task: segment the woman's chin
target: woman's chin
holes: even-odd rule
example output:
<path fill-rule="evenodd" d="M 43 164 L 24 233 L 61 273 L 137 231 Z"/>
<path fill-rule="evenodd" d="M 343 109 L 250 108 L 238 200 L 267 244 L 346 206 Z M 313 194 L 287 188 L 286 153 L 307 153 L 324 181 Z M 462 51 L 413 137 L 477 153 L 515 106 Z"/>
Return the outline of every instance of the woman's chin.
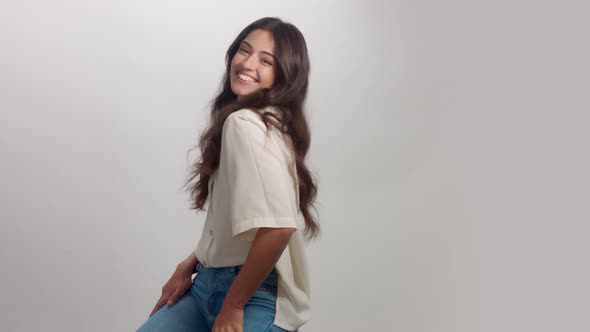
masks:
<path fill-rule="evenodd" d="M 232 89 L 232 91 L 238 98 L 242 98 L 256 94 L 258 91 L 257 89 L 253 90 L 236 89 Z"/>
<path fill-rule="evenodd" d="M 232 92 L 237 95 L 246 95 L 252 93 L 252 91 L 243 88 L 238 86 L 232 86 Z"/>

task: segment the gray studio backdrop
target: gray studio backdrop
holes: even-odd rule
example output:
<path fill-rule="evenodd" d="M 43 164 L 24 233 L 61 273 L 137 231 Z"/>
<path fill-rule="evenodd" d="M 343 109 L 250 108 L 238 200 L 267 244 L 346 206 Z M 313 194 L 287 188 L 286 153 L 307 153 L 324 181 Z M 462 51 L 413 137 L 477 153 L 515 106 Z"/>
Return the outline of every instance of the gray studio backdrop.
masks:
<path fill-rule="evenodd" d="M 173 269 L 196 245 L 205 216 L 188 209 L 188 196 L 181 188 L 194 153 L 187 156 L 206 122 L 208 101 L 215 95 L 224 69 L 224 51 L 243 26 L 263 16 L 278 16 L 297 25 L 306 36 L 312 63 L 308 109 L 313 135 L 309 164 L 319 184 L 318 209 L 324 236 L 309 246 L 314 317 L 301 331 L 505 332 L 542 331 L 588 331 L 589 281 L 587 233 L 589 192 L 588 105 L 587 25 L 582 2 L 462 1 L 3 1 L 0 10 L 0 260 L 0 331 L 133 331 L 146 319 Z"/>

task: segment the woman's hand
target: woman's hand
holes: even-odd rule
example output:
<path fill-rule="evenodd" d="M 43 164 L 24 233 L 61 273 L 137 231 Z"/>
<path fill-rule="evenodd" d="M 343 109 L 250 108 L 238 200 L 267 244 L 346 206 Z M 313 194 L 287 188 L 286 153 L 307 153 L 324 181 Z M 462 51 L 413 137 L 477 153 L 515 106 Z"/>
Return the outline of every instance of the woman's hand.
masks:
<path fill-rule="evenodd" d="M 191 259 L 190 257 L 178 265 L 175 271 L 168 281 L 163 287 L 161 296 L 149 316 L 150 317 L 166 304 L 171 306 L 176 303 L 179 298 L 186 293 L 186 292 L 190 287 L 192 283 L 191 277 L 196 264 L 195 264 L 195 259 Z"/>
<path fill-rule="evenodd" d="M 212 332 L 243 332 L 243 326 L 244 312 L 242 308 L 234 308 L 224 305 L 223 305 L 219 313 L 216 318 L 215 322 L 212 328 Z"/>

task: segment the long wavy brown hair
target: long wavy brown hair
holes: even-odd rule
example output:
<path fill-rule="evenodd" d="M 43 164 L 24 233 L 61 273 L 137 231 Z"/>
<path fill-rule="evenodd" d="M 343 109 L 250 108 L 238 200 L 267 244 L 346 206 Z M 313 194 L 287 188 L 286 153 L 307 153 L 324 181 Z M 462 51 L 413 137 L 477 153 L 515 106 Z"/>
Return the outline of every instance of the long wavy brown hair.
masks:
<path fill-rule="evenodd" d="M 255 21 L 242 30 L 229 47 L 225 55 L 226 69 L 218 95 L 213 99 L 208 128 L 202 133 L 197 147 L 201 152 L 200 159 L 193 165 L 185 185 L 191 196 L 191 209 L 203 210 L 209 193 L 208 187 L 209 179 L 219 167 L 222 130 L 225 119 L 232 113 L 243 108 L 247 108 L 258 113 L 266 126 L 273 126 L 288 136 L 292 140 L 299 183 L 299 207 L 304 217 L 305 225 L 304 233 L 308 241 L 319 235 L 319 225 L 310 211 L 314 204 L 317 193 L 317 187 L 311 174 L 304 162 L 310 146 L 311 135 L 304 111 L 304 102 L 307 94 L 310 65 L 305 39 L 300 31 L 292 24 L 275 17 L 266 17 Z M 275 78 L 273 86 L 269 89 L 262 89 L 238 101 L 230 86 L 231 62 L 241 43 L 250 32 L 257 29 L 261 29 L 271 32 L 274 40 L 275 70 Z M 273 106 L 280 111 L 281 116 L 277 117 L 271 112 L 261 112 L 266 106 Z"/>

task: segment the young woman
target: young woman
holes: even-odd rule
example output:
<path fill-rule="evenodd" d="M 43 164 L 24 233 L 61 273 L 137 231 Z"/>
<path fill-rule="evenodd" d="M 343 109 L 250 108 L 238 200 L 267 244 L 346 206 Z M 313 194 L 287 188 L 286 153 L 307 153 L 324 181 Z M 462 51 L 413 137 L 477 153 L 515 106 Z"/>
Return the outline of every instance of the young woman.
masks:
<path fill-rule="evenodd" d="M 214 99 L 209 127 L 200 137 L 201 159 L 194 166 L 188 181 L 194 209 L 207 211 L 203 232 L 195 250 L 182 262 L 162 289 L 162 293 L 147 321 L 139 328 L 138 332 L 161 331 L 172 332 L 197 331 L 229 332 L 296 331 L 310 319 L 309 282 L 304 242 L 319 235 L 319 226 L 310 211 L 316 196 L 317 188 L 304 161 L 310 145 L 310 130 L 303 111 L 303 104 L 307 94 L 310 66 L 304 37 L 296 27 L 277 18 L 267 17 L 253 22 L 238 35 L 226 53 L 226 70 L 220 94 Z"/>

